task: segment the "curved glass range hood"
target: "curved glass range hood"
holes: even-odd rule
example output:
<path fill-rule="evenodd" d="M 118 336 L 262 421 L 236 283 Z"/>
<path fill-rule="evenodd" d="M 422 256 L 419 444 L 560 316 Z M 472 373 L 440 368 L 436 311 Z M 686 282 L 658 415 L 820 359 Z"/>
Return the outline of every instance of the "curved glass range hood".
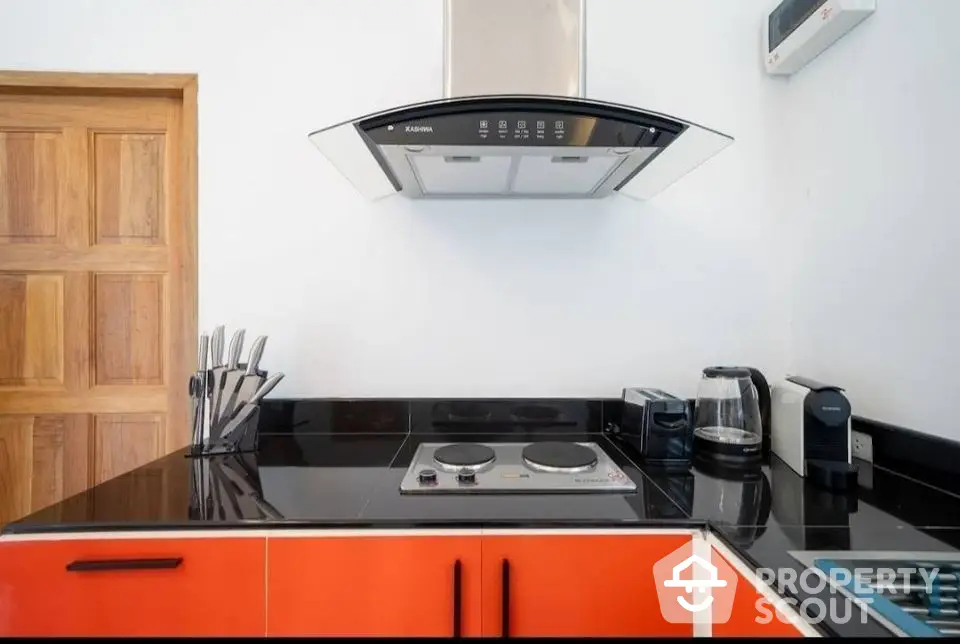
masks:
<path fill-rule="evenodd" d="M 570 97 L 509 95 L 452 98 L 412 105 L 378 113 L 312 133 L 311 140 L 366 198 L 375 199 L 398 193 L 411 198 L 452 197 L 600 198 L 618 192 L 643 200 L 653 196 L 733 141 L 726 135 L 664 115 L 620 105 Z"/>
<path fill-rule="evenodd" d="M 372 200 L 398 194 L 411 198 L 601 198 L 617 193 L 648 200 L 733 142 L 730 136 L 677 118 L 633 107 L 584 98 L 584 0 L 541 0 L 532 3 L 513 0 L 446 0 L 444 15 L 445 39 L 445 98 L 382 111 L 313 132 L 308 137 L 327 158 L 363 195 Z M 497 15 L 510 15 L 510 21 L 490 20 Z"/>

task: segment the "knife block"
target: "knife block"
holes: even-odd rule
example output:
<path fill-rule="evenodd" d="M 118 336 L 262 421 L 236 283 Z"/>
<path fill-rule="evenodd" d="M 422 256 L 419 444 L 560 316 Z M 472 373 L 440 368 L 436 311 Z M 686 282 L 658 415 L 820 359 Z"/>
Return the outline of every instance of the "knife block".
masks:
<path fill-rule="evenodd" d="M 186 457 L 197 457 L 256 452 L 258 447 L 259 431 L 260 405 L 248 403 L 239 408 L 234 418 L 243 418 L 229 432 L 221 436 L 198 443 L 192 444 L 188 450 Z M 224 428 L 230 428 L 232 421 L 224 424 Z"/>

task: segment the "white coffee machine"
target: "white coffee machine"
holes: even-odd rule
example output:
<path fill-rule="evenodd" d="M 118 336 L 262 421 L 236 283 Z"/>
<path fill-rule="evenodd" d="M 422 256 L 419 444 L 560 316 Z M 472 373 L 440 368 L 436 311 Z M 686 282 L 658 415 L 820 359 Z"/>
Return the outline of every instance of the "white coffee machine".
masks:
<path fill-rule="evenodd" d="M 771 451 L 797 473 L 828 489 L 843 490 L 856 488 L 857 470 L 852 464 L 851 435 L 851 406 L 841 387 L 824 384 L 805 377 L 792 376 L 771 386 Z"/>

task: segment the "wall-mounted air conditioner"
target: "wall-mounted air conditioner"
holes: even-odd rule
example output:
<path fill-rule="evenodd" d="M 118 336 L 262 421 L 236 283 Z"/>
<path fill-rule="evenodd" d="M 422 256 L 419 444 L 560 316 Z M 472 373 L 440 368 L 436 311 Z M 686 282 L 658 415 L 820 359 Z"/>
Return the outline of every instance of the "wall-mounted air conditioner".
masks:
<path fill-rule="evenodd" d="M 768 13 L 764 22 L 763 53 L 767 72 L 776 75 L 789 75 L 795 73 L 870 15 L 876 10 L 876 0 L 783 0 Z"/>

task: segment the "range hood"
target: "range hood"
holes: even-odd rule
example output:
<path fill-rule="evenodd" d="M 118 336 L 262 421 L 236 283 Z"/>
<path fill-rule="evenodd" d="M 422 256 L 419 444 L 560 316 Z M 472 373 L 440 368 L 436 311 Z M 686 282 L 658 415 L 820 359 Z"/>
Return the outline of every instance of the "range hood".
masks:
<path fill-rule="evenodd" d="M 362 195 L 372 200 L 394 195 L 412 198 L 600 198 L 618 194 L 648 200 L 733 142 L 730 136 L 672 116 L 628 106 L 585 98 L 585 0 L 444 0 L 444 95 L 439 99 L 378 112 L 312 132 L 308 138 Z"/>

